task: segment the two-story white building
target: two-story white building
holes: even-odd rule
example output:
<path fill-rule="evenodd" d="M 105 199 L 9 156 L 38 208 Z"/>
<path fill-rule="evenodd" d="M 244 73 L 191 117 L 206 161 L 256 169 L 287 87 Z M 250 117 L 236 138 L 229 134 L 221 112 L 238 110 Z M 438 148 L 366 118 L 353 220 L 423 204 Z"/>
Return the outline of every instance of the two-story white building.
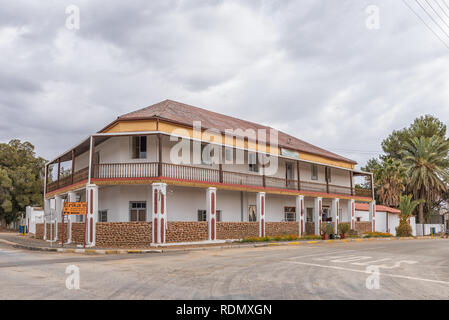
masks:
<path fill-rule="evenodd" d="M 53 241 L 61 232 L 62 205 L 64 201 L 88 201 L 87 218 L 71 216 L 65 223 L 64 232 L 68 242 L 82 242 L 85 237 L 89 245 L 104 246 L 140 246 L 170 242 L 210 241 L 268 235 L 319 233 L 321 222 L 331 221 L 336 229 L 339 222 L 349 222 L 352 229 L 357 229 L 355 214 L 355 201 L 370 203 L 369 222 L 375 221 L 375 205 L 373 201 L 372 174 L 356 170 L 354 161 L 317 147 L 272 128 L 169 100 L 121 116 L 96 133 L 48 163 L 46 167 L 45 202 L 45 224 L 38 228 L 37 236 Z M 356 178 L 371 182 L 371 188 L 356 187 Z"/>

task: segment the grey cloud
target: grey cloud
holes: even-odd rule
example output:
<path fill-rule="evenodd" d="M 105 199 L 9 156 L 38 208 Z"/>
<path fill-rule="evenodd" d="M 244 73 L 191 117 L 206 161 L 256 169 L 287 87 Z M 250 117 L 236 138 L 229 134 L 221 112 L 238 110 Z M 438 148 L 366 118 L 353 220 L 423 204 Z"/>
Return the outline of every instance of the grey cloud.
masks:
<path fill-rule="evenodd" d="M 393 130 L 408 125 L 415 117 L 430 112 L 445 121 L 449 118 L 448 93 L 448 51 L 402 3 L 385 0 L 366 1 L 344 0 L 336 2 L 311 0 L 291 1 L 142 1 L 88 1 L 84 0 L 40 2 L 19 1 L 1 3 L 0 23 L 0 141 L 6 141 L 15 137 L 28 140 L 36 145 L 38 153 L 47 158 L 53 158 L 91 133 L 98 130 L 121 114 L 170 98 L 241 118 L 274 126 L 307 141 L 354 159 L 362 164 L 379 150 L 381 140 Z M 65 7 L 70 4 L 78 5 L 81 13 L 81 30 L 71 32 L 65 28 Z M 379 5 L 381 28 L 375 31 L 365 28 L 366 5 Z"/>

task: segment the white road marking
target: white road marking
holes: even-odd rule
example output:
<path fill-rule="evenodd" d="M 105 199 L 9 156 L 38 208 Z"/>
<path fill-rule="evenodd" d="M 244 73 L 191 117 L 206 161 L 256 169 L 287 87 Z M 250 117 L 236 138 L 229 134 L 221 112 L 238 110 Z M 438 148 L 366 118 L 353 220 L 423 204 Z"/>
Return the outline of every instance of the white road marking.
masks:
<path fill-rule="evenodd" d="M 355 250 L 336 250 L 332 251 L 328 251 L 315 254 L 307 255 L 298 256 L 289 258 L 290 259 L 295 259 L 309 257 L 319 256 L 324 255 L 337 253 L 341 253 L 346 252 L 353 251 Z"/>
<path fill-rule="evenodd" d="M 375 263 L 381 262 L 389 260 L 391 260 L 391 258 L 382 258 L 384 259 L 374 260 L 376 261 L 360 262 L 356 262 L 350 263 L 353 265 L 363 266 L 372 265 Z"/>
<path fill-rule="evenodd" d="M 332 266 L 316 264 L 303 262 L 293 261 L 285 261 L 287 262 L 296 264 L 303 265 L 318 267 L 338 270 L 347 271 L 366 274 L 371 274 L 371 272 L 369 271 L 353 269 L 335 266 Z M 437 280 L 421 278 L 402 275 L 393 274 L 385 273 L 379 273 L 379 275 L 388 276 L 388 277 L 397 278 L 420 281 L 436 283 L 442 284 L 449 285 L 448 281 Z"/>
<path fill-rule="evenodd" d="M 390 266 L 384 265 L 385 264 L 377 266 L 380 268 L 388 269 L 399 268 L 401 263 L 410 264 L 416 264 L 417 262 L 418 261 L 401 260 L 399 261 L 397 261 L 394 265 Z"/>
<path fill-rule="evenodd" d="M 340 263 L 348 263 L 357 261 L 362 260 L 370 259 L 373 257 L 363 256 L 355 256 L 351 257 L 339 259 L 330 260 L 331 262 Z"/>

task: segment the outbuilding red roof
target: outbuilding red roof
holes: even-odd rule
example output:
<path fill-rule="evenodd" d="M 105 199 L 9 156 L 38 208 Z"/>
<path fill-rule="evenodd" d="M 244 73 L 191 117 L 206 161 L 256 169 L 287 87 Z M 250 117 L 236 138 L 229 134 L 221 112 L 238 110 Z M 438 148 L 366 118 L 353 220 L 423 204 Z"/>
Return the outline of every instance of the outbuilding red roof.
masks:
<path fill-rule="evenodd" d="M 193 121 L 201 121 L 202 128 L 207 129 L 217 129 L 223 133 L 227 129 L 240 129 L 244 130 L 249 129 L 253 129 L 257 133 L 257 129 L 265 129 L 267 133 L 267 143 L 269 143 L 268 135 L 273 128 L 244 120 L 225 115 L 189 105 L 171 100 L 165 100 L 142 109 L 119 116 L 115 121 L 102 130 L 103 131 L 117 121 L 126 120 L 138 120 L 157 119 L 166 120 L 189 126 L 193 126 Z M 280 131 L 276 130 L 278 133 L 278 146 L 299 151 L 353 164 L 358 164 L 354 161 L 310 144 Z"/>
<path fill-rule="evenodd" d="M 379 212 L 387 212 L 392 213 L 399 214 L 402 212 L 398 209 L 393 208 L 386 206 L 380 205 L 376 205 L 376 211 Z M 356 203 L 356 210 L 361 211 L 369 211 L 369 204 L 367 203 Z"/>

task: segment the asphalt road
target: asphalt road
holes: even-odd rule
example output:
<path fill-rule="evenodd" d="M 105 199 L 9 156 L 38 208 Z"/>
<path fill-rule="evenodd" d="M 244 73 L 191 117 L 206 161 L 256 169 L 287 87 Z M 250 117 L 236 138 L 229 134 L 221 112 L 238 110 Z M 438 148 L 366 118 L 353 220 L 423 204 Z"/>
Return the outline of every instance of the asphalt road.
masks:
<path fill-rule="evenodd" d="M 229 249 L 135 255 L 88 256 L 76 254 L 46 253 L 15 249 L 0 241 L 0 299 L 449 299 L 449 240 L 392 240 L 323 244 L 302 244 L 298 246 Z M 67 277 L 74 275 L 73 270 L 66 274 L 67 267 L 72 265 L 79 268 L 79 289 L 67 289 L 66 284 Z"/>

